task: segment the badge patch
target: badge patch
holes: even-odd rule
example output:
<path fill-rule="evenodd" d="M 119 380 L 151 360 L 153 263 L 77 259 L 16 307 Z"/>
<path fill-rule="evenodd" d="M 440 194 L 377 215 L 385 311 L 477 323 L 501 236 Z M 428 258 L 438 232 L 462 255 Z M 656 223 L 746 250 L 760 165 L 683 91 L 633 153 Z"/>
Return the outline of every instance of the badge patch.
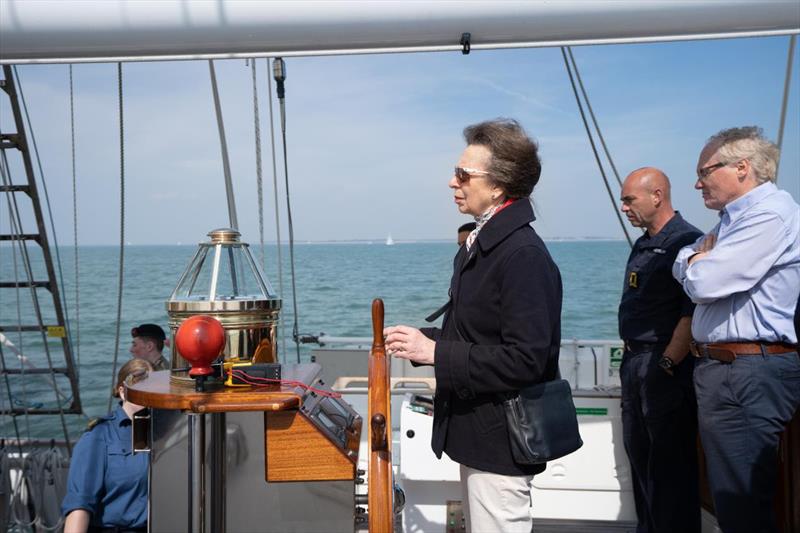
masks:
<path fill-rule="evenodd" d="M 638 276 L 637 272 L 631 272 L 629 275 L 628 283 L 629 281 L 629 287 L 636 288 L 638 288 Z"/>

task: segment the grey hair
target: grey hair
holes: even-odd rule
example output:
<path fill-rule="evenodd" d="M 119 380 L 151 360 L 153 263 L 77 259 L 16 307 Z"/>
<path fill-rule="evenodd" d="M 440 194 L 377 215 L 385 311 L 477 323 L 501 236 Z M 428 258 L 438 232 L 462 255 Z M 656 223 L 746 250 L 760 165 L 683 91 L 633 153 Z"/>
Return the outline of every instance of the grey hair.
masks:
<path fill-rule="evenodd" d="M 721 131 L 709 138 L 707 145 L 718 145 L 717 151 L 720 161 L 727 164 L 731 164 L 745 159 L 749 161 L 756 181 L 760 184 L 775 180 L 780 151 L 776 145 L 764 136 L 762 128 L 755 126 L 747 126 L 736 128 L 730 128 Z"/>
<path fill-rule="evenodd" d="M 541 161 L 539 157 L 537 143 L 529 137 L 519 123 L 513 119 L 499 118 L 469 126 L 464 129 L 464 138 L 468 145 L 482 145 L 489 149 L 492 155 L 488 170 L 493 183 L 499 186 L 510 199 L 529 197 L 539 180 L 541 172 Z"/>

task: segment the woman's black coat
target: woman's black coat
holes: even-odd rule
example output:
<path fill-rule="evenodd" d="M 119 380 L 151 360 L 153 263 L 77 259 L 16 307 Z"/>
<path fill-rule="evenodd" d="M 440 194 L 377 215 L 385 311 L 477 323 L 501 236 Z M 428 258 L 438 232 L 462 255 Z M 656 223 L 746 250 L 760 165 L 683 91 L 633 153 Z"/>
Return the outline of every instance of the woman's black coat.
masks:
<path fill-rule="evenodd" d="M 450 306 L 441 328 L 422 328 L 423 333 L 436 341 L 434 368 L 437 382 L 432 440 L 432 449 L 439 458 L 443 450 L 454 461 L 472 468 L 505 475 L 528 475 L 544 471 L 544 465 L 529 466 L 516 464 L 512 457 L 502 400 L 506 394 L 554 377 L 558 363 L 562 290 L 560 274 L 543 242 L 530 225 L 535 218 L 529 201 L 521 198 L 494 215 L 481 230 L 469 253 L 463 245 L 455 258 L 450 290 Z"/>

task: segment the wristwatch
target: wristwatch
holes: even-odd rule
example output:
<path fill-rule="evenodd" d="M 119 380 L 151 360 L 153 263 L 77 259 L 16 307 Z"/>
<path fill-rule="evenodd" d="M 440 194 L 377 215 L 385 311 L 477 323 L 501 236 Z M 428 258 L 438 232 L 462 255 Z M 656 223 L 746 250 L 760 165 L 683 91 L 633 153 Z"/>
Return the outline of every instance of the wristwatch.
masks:
<path fill-rule="evenodd" d="M 659 367 L 666 371 L 671 371 L 675 366 L 675 362 L 670 358 L 666 355 L 663 355 L 658 362 Z"/>

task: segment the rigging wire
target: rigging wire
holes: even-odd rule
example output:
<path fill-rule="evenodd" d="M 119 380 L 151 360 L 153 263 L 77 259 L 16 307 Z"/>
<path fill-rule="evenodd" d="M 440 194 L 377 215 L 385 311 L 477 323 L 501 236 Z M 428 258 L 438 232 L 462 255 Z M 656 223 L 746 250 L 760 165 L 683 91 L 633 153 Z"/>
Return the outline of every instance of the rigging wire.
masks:
<path fill-rule="evenodd" d="M 293 224 L 290 197 L 288 163 L 285 106 L 285 89 L 284 85 L 285 77 L 285 62 L 280 58 L 273 59 L 273 71 L 277 86 L 277 94 L 280 105 L 281 126 L 283 153 L 285 186 L 287 213 L 288 230 L 290 261 L 292 293 L 293 303 L 293 320 L 292 337 L 295 343 L 296 351 L 296 362 L 300 364 L 300 351 L 299 334 L 298 315 L 296 291 L 296 280 L 294 256 L 294 243 Z"/>
<path fill-rule="evenodd" d="M 118 101 L 119 131 L 120 169 L 120 241 L 116 321 L 113 364 L 112 368 L 110 392 L 107 405 L 107 411 L 111 411 L 111 407 L 113 402 L 119 352 L 120 332 L 123 295 L 125 232 L 125 163 L 124 140 L 124 119 L 123 82 L 122 63 L 117 63 Z"/>
<path fill-rule="evenodd" d="M 277 264 L 279 292 L 279 297 L 283 300 L 284 292 L 281 242 L 280 219 L 279 212 L 280 208 L 279 199 L 277 173 L 275 139 L 274 128 L 274 117 L 272 100 L 271 96 L 272 92 L 272 80 L 271 76 L 267 75 L 270 133 L 271 143 L 272 163 L 274 203 L 274 207 L 276 234 Z M 286 346 L 285 321 L 282 317 L 279 319 L 281 330 L 282 353 L 286 356 Z M 269 72 L 269 58 L 266 58 L 267 71 Z"/>
<path fill-rule="evenodd" d="M 209 60 L 209 69 L 216 115 L 222 155 L 222 159 L 227 201 L 229 216 L 229 222 L 232 229 L 238 230 L 238 222 L 235 203 L 228 152 L 218 88 L 213 60 Z"/>
<path fill-rule="evenodd" d="M 80 370 L 81 366 L 80 349 L 80 336 L 79 261 L 78 238 L 78 220 L 77 197 L 75 131 L 74 100 L 73 65 L 69 64 L 70 107 L 71 154 L 73 216 L 74 267 L 75 283 L 75 345 L 76 362 L 75 369 L 77 382 L 80 383 Z"/>
<path fill-rule="evenodd" d="M 16 199 L 11 193 L 7 193 L 7 200 L 9 212 L 9 226 L 12 237 L 12 261 L 15 281 L 19 280 L 17 249 L 19 247 L 20 256 L 26 257 L 27 249 L 23 251 L 24 241 L 21 237 L 21 220 Z M 4 185 L 10 186 L 12 183 L 8 161 L 5 151 L 3 151 L 0 161 L 0 171 Z M 22 325 L 21 300 L 20 288 L 18 284 L 15 288 L 15 298 L 17 323 Z M 21 383 L 23 402 L 27 404 L 27 392 L 24 363 L 20 360 Z M 30 422 L 27 408 L 24 413 L 24 419 L 27 438 L 30 438 Z M 16 425 L 16 416 L 13 412 L 13 394 L 9 387 L 8 394 L 9 408 Z M 18 331 L 18 347 L 23 350 L 23 332 L 21 327 Z M 33 304 L 35 308 L 37 303 L 35 291 L 32 295 L 34 300 Z M 32 281 L 32 274 L 26 269 L 30 281 Z M 8 374 L 5 379 L 8 380 Z"/>
<path fill-rule="evenodd" d="M 779 128 L 777 140 L 777 146 L 780 152 L 782 146 L 786 115 L 793 63 L 794 52 L 796 40 L 796 34 L 790 35 L 787 58 L 787 62 L 781 111 Z M 775 182 L 777 183 L 780 160 L 780 155 L 776 163 Z"/>
<path fill-rule="evenodd" d="M 65 441 L 67 441 L 67 452 L 72 455 L 72 447 L 69 441 L 69 433 L 66 419 L 64 415 L 64 406 L 58 401 L 58 397 L 62 394 L 58 387 L 53 366 L 53 360 L 43 326 L 44 321 L 36 290 L 33 284 L 34 278 L 27 243 L 23 240 L 18 240 L 19 248 L 28 281 L 31 282 L 30 290 L 34 313 L 39 326 L 42 339 L 42 345 L 47 362 L 50 380 L 53 387 L 53 395 L 58 405 L 59 418 Z M 55 227 L 53 223 L 53 214 L 50 208 L 50 201 L 39 155 L 28 109 L 16 66 L 14 66 L 11 83 L 16 84 L 16 90 L 22 104 L 22 110 L 28 125 L 28 133 L 25 138 L 31 141 L 39 168 L 39 174 L 42 180 L 51 228 L 55 233 Z M 16 214 L 16 220 L 12 220 L 11 224 L 15 229 L 16 234 L 22 235 L 22 222 L 16 197 L 12 195 L 9 199 L 13 200 L 13 209 Z M 10 168 L 5 150 L 2 150 L 5 172 L 3 178 L 11 184 Z M 57 260 L 62 286 L 64 281 L 61 269 L 61 262 L 58 253 L 58 242 L 53 234 Z M 69 336 L 69 317 L 65 314 L 66 343 L 64 347 L 65 351 L 71 342 Z M 12 248 L 14 252 L 14 279 L 19 279 L 17 274 L 16 249 Z M 18 133 L 24 133 L 24 126 L 20 117 L 18 125 Z M 61 302 L 63 296 L 58 292 L 58 297 L 54 297 L 54 304 Z M 31 167 L 29 180 L 35 183 L 35 178 Z M 19 309 L 17 311 L 18 323 L 22 324 L 21 315 Z M 20 329 L 19 338 L 19 344 L 22 349 L 22 332 Z M 25 422 L 29 433 L 30 428 L 26 412 Z M 22 379 L 23 394 L 25 390 L 25 379 Z M 19 293 L 17 293 L 17 307 L 20 305 Z M 9 203 L 9 211 L 11 211 L 11 203 Z M 66 314 L 66 302 L 64 302 L 65 310 Z"/>
<path fill-rule="evenodd" d="M 18 454 L 22 457 L 22 447 L 20 443 L 20 431 L 17 417 L 12 411 L 13 407 L 12 394 L 9 375 L 6 371 L 7 368 L 2 343 L 0 343 L 0 365 L 1 363 L 8 402 L 8 407 L 14 429 L 15 436 L 17 440 Z M 10 185 L 11 179 L 6 173 L 7 161 L 6 156 L 3 150 L 0 159 L 0 177 L 5 185 Z M 12 237 L 12 245 L 13 261 L 15 273 L 15 279 L 17 279 L 17 264 L 15 246 L 19 240 L 18 234 L 13 231 L 9 232 L 16 237 Z M 10 225 L 13 225 L 13 219 L 11 213 L 11 200 L 9 196 L 14 193 L 6 192 L 9 208 L 9 219 Z M 18 318 L 20 313 L 19 304 L 19 288 L 17 287 L 17 308 Z M 20 340 L 22 333 L 20 329 L 19 334 Z M 27 426 L 27 411 L 25 414 Z M 23 388 L 24 386 L 24 377 L 23 379 Z"/>
<path fill-rule="evenodd" d="M 607 146 L 592 107 L 587 93 L 583 84 L 581 76 L 570 46 L 567 50 L 573 69 L 585 103 L 596 132 L 608 161 L 619 186 L 622 187 L 622 182 L 610 152 Z"/>
<path fill-rule="evenodd" d="M 599 169 L 614 211 L 628 243 L 632 249 L 633 243 L 623 222 L 620 212 L 616 207 L 616 202 L 600 158 L 590 129 L 586 117 L 577 89 L 573 75 L 567 56 L 565 47 L 561 47 L 561 51 L 565 65 L 580 114 L 596 161 Z"/>
<path fill-rule="evenodd" d="M 59 251 L 58 240 L 52 212 L 47 183 L 43 169 L 34 131 L 30 118 L 21 79 L 14 64 L 13 69 L 16 86 L 19 94 L 27 126 L 28 132 L 26 136 L 30 141 L 36 161 L 46 205 L 50 224 L 51 232 L 53 237 L 52 242 L 55 253 L 56 263 L 58 270 L 59 282 L 61 287 L 65 287 L 61 260 Z M 66 295 L 59 291 L 59 300 L 63 308 L 65 323 L 65 328 L 67 343 L 72 347 L 70 320 L 68 308 L 66 300 Z"/>
<path fill-rule="evenodd" d="M 264 268 L 266 263 L 265 258 L 264 230 L 263 207 L 263 181 L 262 160 L 260 130 L 260 121 L 256 69 L 256 59 L 250 61 L 252 80 L 254 119 L 255 152 L 256 164 L 257 198 L 261 263 Z"/>

